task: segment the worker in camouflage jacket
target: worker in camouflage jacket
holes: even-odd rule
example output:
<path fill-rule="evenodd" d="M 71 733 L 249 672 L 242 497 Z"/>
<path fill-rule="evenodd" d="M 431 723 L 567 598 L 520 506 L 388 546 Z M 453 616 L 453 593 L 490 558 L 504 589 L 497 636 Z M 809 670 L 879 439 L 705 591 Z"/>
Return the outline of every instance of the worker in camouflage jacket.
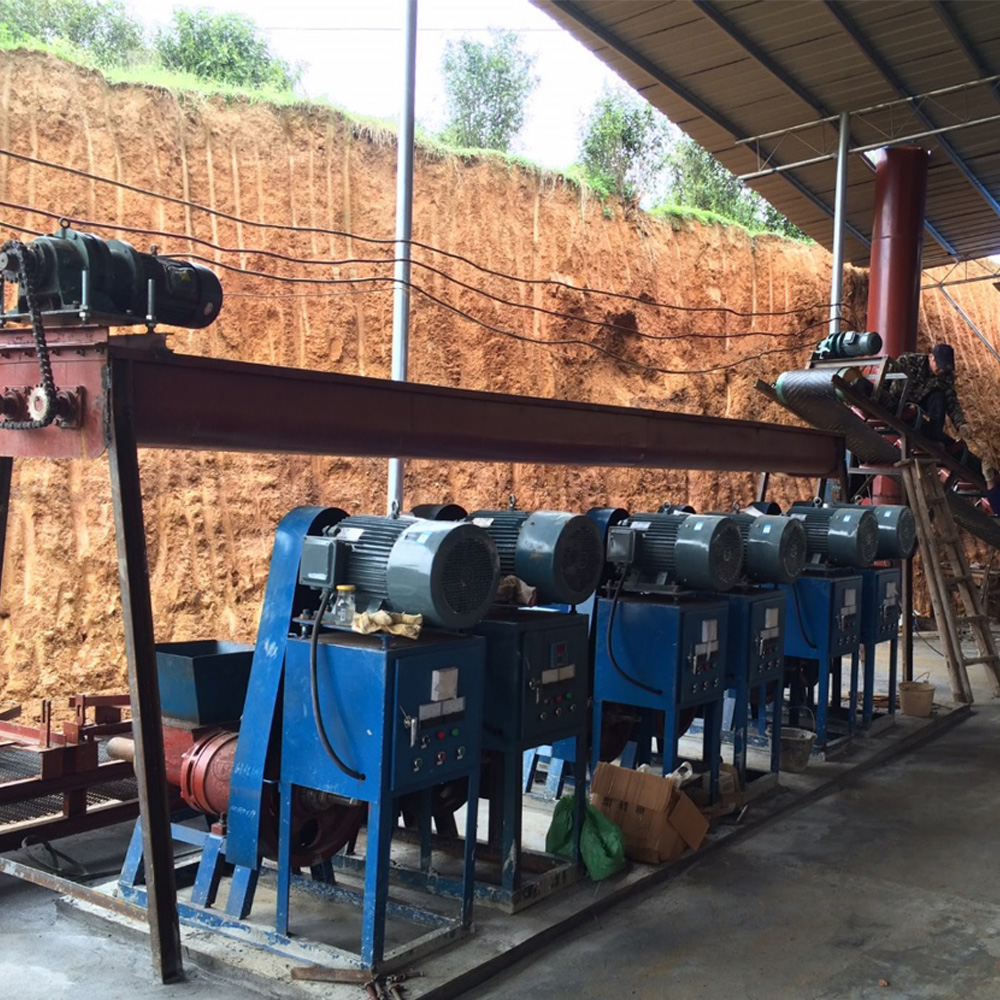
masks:
<path fill-rule="evenodd" d="M 930 353 L 905 353 L 892 362 L 891 371 L 907 375 L 906 380 L 893 380 L 891 392 L 896 404 L 905 390 L 905 402 L 918 404 L 930 421 L 929 432 L 934 437 L 944 437 L 944 426 L 946 417 L 950 419 L 960 437 L 968 442 L 971 435 L 963 410 L 959 402 L 954 380 L 955 360 L 954 351 L 950 344 L 936 344 Z"/>

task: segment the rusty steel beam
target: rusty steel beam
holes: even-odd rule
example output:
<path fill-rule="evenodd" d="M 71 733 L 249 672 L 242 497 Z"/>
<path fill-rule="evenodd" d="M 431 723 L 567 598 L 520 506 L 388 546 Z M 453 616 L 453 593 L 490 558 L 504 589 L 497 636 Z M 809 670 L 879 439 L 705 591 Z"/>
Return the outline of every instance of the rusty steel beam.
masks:
<path fill-rule="evenodd" d="M 117 347 L 111 341 L 111 381 L 113 386 L 128 368 L 133 386 L 133 424 L 137 443 L 143 447 L 324 455 L 366 456 L 598 466 L 625 466 L 745 472 L 768 471 L 807 476 L 837 475 L 844 456 L 841 436 L 815 430 L 679 413 L 465 390 L 178 355 L 154 355 Z"/>

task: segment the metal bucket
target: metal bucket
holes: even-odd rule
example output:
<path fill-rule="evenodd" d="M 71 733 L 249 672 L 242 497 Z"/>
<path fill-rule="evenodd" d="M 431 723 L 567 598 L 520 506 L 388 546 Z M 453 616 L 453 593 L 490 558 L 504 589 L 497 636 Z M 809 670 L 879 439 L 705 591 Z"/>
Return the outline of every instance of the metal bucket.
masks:
<path fill-rule="evenodd" d="M 782 771 L 795 772 L 803 772 L 808 766 L 812 747 L 817 737 L 815 732 L 793 727 L 783 726 L 780 735 L 780 767 Z"/>

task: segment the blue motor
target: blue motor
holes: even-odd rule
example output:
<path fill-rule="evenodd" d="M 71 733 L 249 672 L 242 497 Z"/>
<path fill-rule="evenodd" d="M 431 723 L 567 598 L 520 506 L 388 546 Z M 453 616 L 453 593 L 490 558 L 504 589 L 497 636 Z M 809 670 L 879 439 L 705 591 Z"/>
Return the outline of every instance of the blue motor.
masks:
<path fill-rule="evenodd" d="M 810 560 L 827 562 L 833 565 L 845 567 L 867 568 L 875 561 L 879 543 L 879 533 L 878 522 L 870 507 L 817 507 L 809 502 L 797 502 L 789 509 L 788 516 L 802 521 L 807 537 L 807 550 Z"/>
<path fill-rule="evenodd" d="M 807 536 L 802 523 L 794 518 L 759 513 L 754 509 L 730 516 L 738 527 L 744 542 L 744 572 L 753 583 L 792 583 L 801 575 L 807 559 Z"/>

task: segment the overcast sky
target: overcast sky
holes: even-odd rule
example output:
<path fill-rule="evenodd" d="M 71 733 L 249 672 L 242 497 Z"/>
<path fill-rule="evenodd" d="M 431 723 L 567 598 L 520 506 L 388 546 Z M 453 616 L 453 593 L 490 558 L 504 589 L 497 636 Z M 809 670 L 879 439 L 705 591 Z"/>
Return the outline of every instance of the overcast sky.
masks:
<path fill-rule="evenodd" d="M 208 7 L 217 12 L 239 11 L 252 17 L 265 32 L 276 54 L 304 66 L 301 89 L 308 97 L 327 97 L 332 103 L 359 114 L 397 120 L 401 102 L 404 0 L 212 0 L 211 4 L 188 0 L 165 4 L 151 0 L 132 0 L 133 11 L 150 26 L 167 22 L 174 7 Z M 521 31 L 525 48 L 538 55 L 535 70 L 541 80 L 529 103 L 527 121 L 513 149 L 548 167 L 563 168 L 576 161 L 578 124 L 605 84 L 619 79 L 542 12 L 523 0 L 419 0 L 418 17 L 416 119 L 431 131 L 441 130 L 445 114 L 440 68 L 445 41 L 466 35 L 486 40 L 489 26 Z"/>

